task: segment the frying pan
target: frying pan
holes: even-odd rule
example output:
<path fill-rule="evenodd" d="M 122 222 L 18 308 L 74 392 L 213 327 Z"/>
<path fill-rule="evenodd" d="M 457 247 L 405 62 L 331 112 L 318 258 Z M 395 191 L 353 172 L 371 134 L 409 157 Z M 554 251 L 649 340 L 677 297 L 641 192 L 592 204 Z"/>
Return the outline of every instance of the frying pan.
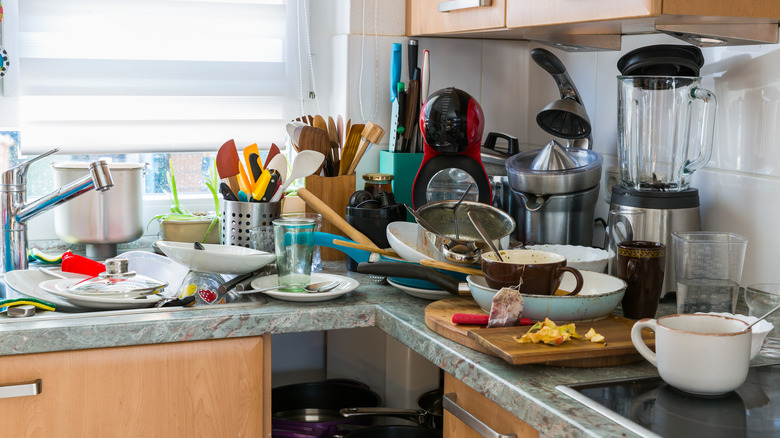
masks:
<path fill-rule="evenodd" d="M 436 389 L 422 394 L 417 398 L 418 409 L 405 409 L 383 408 L 370 407 L 352 408 L 344 408 L 340 410 L 341 415 L 348 418 L 353 418 L 369 416 L 381 416 L 399 418 L 415 422 L 419 425 L 434 429 L 442 429 L 443 425 L 443 408 L 442 403 L 443 389 Z"/>
<path fill-rule="evenodd" d="M 353 406 L 380 406 L 380 397 L 366 386 L 358 382 L 346 383 L 342 381 L 324 381 L 322 382 L 302 383 L 283 386 L 272 389 L 272 427 L 275 431 L 272 435 L 293 437 L 304 436 L 314 437 L 319 436 L 328 436 L 337 433 L 337 426 L 342 423 L 363 424 L 369 424 L 368 418 L 345 418 L 338 412 L 341 408 Z"/>

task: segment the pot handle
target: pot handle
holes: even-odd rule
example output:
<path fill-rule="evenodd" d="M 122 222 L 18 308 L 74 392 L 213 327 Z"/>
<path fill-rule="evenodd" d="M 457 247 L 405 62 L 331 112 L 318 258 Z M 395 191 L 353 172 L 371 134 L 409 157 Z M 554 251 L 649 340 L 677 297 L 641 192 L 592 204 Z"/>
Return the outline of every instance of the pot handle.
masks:
<path fill-rule="evenodd" d="M 442 401 L 444 409 L 452 414 L 461 421 L 470 427 L 480 435 L 485 438 L 517 438 L 517 434 L 501 434 L 495 431 L 461 406 L 457 404 L 457 393 L 448 393 L 443 395 Z"/>
<path fill-rule="evenodd" d="M 419 425 L 425 424 L 427 416 L 425 411 L 418 409 L 399 409 L 376 407 L 371 408 L 344 408 L 339 411 L 342 416 L 347 418 L 365 416 L 383 416 L 403 419 L 415 422 Z"/>
<path fill-rule="evenodd" d="M 569 272 L 575 276 L 576 284 L 574 290 L 565 296 L 573 296 L 578 294 L 582 289 L 584 282 L 582 275 L 577 268 L 569 267 L 569 266 L 566 266 L 558 268 L 558 274 L 560 279 L 565 272 Z"/>
<path fill-rule="evenodd" d="M 357 269 L 358 273 L 406 278 L 410 278 L 424 280 L 433 283 L 453 295 L 459 296 L 459 281 L 448 275 L 429 268 L 414 264 L 398 262 L 363 262 L 358 264 Z"/>

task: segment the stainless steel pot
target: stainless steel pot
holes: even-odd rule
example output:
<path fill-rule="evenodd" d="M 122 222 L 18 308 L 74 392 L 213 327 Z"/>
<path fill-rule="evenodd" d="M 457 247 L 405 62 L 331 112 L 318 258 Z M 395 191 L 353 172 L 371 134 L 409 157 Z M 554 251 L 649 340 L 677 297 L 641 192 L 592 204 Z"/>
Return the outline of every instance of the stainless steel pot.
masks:
<path fill-rule="evenodd" d="M 425 255 L 436 260 L 461 264 L 478 264 L 483 250 L 490 251 L 489 247 L 482 239 L 467 216 L 468 211 L 473 211 L 487 231 L 496 246 L 500 249 L 508 248 L 511 234 L 515 228 L 515 221 L 509 214 L 497 208 L 482 203 L 471 201 L 462 201 L 456 209 L 457 200 L 449 200 L 429 203 L 419 208 L 416 212 L 435 229 L 431 230 L 419 225 L 417 240 L 417 247 Z"/>
<path fill-rule="evenodd" d="M 138 239 L 143 233 L 142 210 L 142 199 L 144 191 L 144 176 L 146 163 L 110 163 L 109 167 L 114 183 L 112 190 L 104 192 L 94 192 L 87 193 L 55 208 L 55 231 L 60 239 L 68 243 L 86 243 L 87 256 L 93 258 L 109 258 L 116 255 L 116 245 Z M 88 170 L 89 163 L 68 162 L 52 164 L 56 186 L 62 186 L 83 176 Z"/>

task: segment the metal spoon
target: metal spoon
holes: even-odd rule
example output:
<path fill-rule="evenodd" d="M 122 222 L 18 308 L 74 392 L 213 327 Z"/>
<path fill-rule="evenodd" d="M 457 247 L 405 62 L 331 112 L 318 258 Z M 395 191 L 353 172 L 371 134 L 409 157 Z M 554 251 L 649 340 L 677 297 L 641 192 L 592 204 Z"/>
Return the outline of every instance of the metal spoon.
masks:
<path fill-rule="evenodd" d="M 304 286 L 303 289 L 306 293 L 321 293 L 330 291 L 334 289 L 340 285 L 340 281 L 334 280 L 314 283 Z M 239 292 L 242 295 L 255 293 L 262 292 L 284 288 L 290 286 L 280 286 L 276 286 L 259 289 L 244 290 Z"/>
<path fill-rule="evenodd" d="M 747 326 L 743 331 L 744 332 L 750 330 L 752 326 L 753 326 L 773 313 L 779 309 L 780 309 L 780 305 L 778 305 L 768 312 L 762 316 L 760 317 L 755 321 Z"/>
<path fill-rule="evenodd" d="M 409 213 L 415 218 L 419 225 L 421 225 L 429 231 L 441 235 L 437 230 L 413 209 L 408 205 L 404 204 Z"/>
<path fill-rule="evenodd" d="M 495 252 L 500 262 L 504 261 L 501 255 L 487 232 L 482 225 L 473 211 L 468 211 L 467 215 L 474 226 L 482 238 L 494 253 Z"/>

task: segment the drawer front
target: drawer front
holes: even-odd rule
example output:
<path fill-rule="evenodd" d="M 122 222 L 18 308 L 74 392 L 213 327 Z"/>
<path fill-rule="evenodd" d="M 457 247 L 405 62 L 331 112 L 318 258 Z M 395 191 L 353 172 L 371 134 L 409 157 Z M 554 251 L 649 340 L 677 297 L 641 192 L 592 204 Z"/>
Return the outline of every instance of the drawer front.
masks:
<path fill-rule="evenodd" d="M 408 36 L 436 35 L 505 28 L 505 0 L 492 0 L 491 6 L 470 7 L 444 12 L 439 11 L 439 4 L 445 4 L 450 0 L 407 0 L 406 32 Z"/>
<path fill-rule="evenodd" d="M 660 15 L 661 11 L 661 0 L 553 0 L 545 1 L 523 0 L 507 0 L 506 13 L 507 28 L 574 23 L 629 18 L 648 17 Z"/>

